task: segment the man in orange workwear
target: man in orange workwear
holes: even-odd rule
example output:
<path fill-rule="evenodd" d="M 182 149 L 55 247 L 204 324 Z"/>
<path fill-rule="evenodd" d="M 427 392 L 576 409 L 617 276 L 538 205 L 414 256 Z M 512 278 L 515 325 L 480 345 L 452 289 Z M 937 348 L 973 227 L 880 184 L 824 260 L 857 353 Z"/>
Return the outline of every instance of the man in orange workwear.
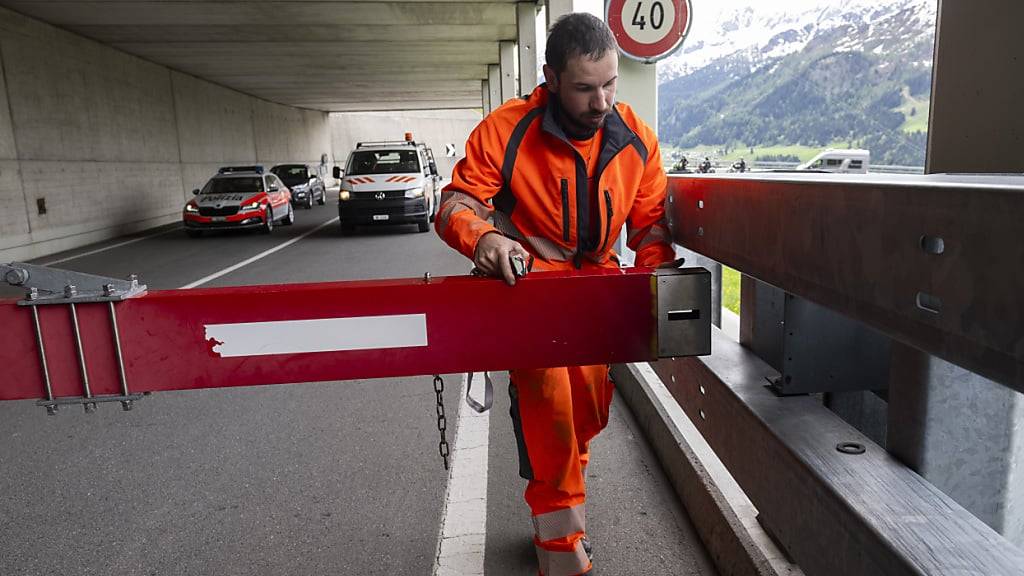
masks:
<path fill-rule="evenodd" d="M 471 259 L 481 272 L 516 284 L 510 256 L 534 257 L 537 270 L 587 270 L 618 267 L 618 256 L 611 250 L 623 224 L 627 225 L 627 245 L 636 251 L 636 266 L 655 266 L 674 259 L 664 209 L 667 182 L 655 133 L 627 105 L 614 102 L 619 61 L 614 36 L 602 20 L 583 12 L 561 17 L 551 28 L 546 48 L 545 83 L 521 99 L 510 100 L 488 115 L 473 131 L 466 144 L 466 157 L 456 165 L 450 185 L 443 192 L 436 229 L 443 240 Z M 560 576 L 593 573 L 585 527 L 585 469 L 589 459 L 589 442 L 607 425 L 612 389 L 606 365 L 510 371 L 513 428 L 519 445 L 520 475 L 529 481 L 524 496 L 532 512 L 540 574 Z"/>

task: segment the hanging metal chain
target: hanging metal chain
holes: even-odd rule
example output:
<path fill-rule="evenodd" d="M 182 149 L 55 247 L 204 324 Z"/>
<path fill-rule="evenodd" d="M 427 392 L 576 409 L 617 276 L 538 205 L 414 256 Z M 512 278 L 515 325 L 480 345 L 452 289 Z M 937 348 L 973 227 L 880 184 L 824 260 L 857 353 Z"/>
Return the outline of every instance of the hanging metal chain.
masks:
<path fill-rule="evenodd" d="M 439 451 L 444 463 L 445 470 L 449 470 L 449 445 L 446 439 L 446 422 L 445 409 L 443 401 L 444 381 L 439 375 L 435 375 L 433 382 L 434 389 L 436 396 L 436 403 L 437 425 L 440 434 Z"/>

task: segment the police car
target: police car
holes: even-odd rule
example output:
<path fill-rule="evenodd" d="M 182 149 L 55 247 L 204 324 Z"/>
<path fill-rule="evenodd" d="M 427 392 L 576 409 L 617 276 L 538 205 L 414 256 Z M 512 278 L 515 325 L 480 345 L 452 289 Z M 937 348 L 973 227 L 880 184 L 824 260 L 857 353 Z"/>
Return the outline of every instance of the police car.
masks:
<path fill-rule="evenodd" d="M 276 223 L 290 225 L 294 223 L 294 213 L 291 203 L 291 192 L 275 174 L 265 173 L 262 165 L 224 167 L 201 189 L 193 190 L 194 198 L 185 205 L 183 212 L 183 222 L 187 234 L 192 237 L 198 237 L 206 230 L 259 228 L 263 233 L 271 233 Z"/>
<path fill-rule="evenodd" d="M 360 142 L 350 154 L 343 175 L 339 167 L 334 168 L 334 177 L 341 180 L 339 195 L 339 219 L 342 233 L 350 233 L 358 225 L 385 224 L 417 224 L 419 232 L 427 232 L 436 213 L 440 190 L 438 173 L 431 150 L 423 144 L 415 142 L 408 133 L 406 141 L 378 142 Z"/>

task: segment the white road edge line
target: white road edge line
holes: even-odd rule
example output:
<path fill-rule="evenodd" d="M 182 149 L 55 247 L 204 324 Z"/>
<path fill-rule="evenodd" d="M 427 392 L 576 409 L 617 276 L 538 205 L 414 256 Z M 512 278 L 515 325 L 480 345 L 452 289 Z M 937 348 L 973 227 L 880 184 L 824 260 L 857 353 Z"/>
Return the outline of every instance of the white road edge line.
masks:
<path fill-rule="evenodd" d="M 183 286 L 179 289 L 190 289 L 195 288 L 239 269 L 285 248 L 297 242 L 327 226 L 336 223 L 340 217 L 335 217 L 300 235 L 277 246 L 224 269 Z"/>
<path fill-rule="evenodd" d="M 452 458 L 443 511 L 436 557 L 432 572 L 433 576 L 484 576 L 486 529 L 488 461 L 489 427 L 489 411 L 480 415 L 466 406 L 461 406 L 459 413 L 454 447 L 451 452 Z M 462 375 L 458 402 L 462 402 L 466 388 L 466 375 Z M 484 382 L 483 374 L 474 374 L 474 380 Z"/>
<path fill-rule="evenodd" d="M 45 266 L 49 266 L 66 262 L 128 245 L 144 240 L 172 232 L 182 230 L 179 226 L 170 229 L 139 237 L 93 250 L 54 260 L 41 263 L 38 265 Z"/>

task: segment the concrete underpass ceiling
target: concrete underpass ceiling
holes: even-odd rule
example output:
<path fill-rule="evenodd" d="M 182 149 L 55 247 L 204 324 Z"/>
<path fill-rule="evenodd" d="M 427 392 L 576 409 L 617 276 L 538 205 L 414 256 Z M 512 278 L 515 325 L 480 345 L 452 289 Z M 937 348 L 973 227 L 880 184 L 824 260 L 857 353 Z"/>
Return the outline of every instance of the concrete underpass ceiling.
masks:
<path fill-rule="evenodd" d="M 288 0 L 278 1 L 243 0 L 229 1 L 205 0 L 0 0 L 1 6 L 98 41 L 130 54 L 266 100 L 299 107 L 329 111 L 477 108 L 481 107 L 481 81 L 487 78 L 487 65 L 498 63 L 498 41 L 516 39 L 516 0 L 468 1 L 453 0 L 405 1 Z"/>

